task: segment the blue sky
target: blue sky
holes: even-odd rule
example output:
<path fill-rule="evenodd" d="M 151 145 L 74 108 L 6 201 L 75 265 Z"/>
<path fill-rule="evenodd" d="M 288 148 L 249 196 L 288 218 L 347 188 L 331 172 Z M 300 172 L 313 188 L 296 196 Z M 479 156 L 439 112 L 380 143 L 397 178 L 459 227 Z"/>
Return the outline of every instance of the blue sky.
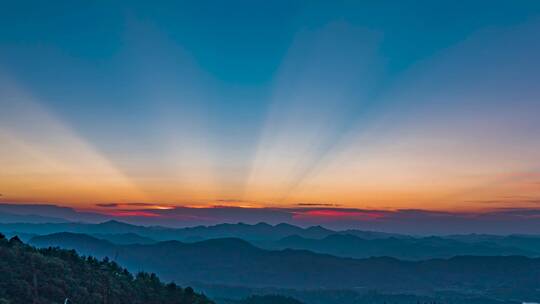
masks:
<path fill-rule="evenodd" d="M 540 110 L 538 88 L 540 3 L 536 1 L 192 1 L 148 2 L 13 1 L 0 4 L 0 68 L 2 119 L 3 166 L 8 169 L 1 180 L 2 201 L 43 201 L 73 205 L 115 201 L 147 201 L 176 204 L 206 204 L 225 199 L 247 206 L 285 206 L 304 201 L 328 202 L 366 208 L 466 209 L 470 201 L 501 201 L 501 197 L 525 195 L 532 201 L 540 194 L 538 188 L 525 186 L 540 180 L 537 132 L 540 126 L 533 116 Z M 63 187 L 69 195 L 60 195 L 50 188 Z M 519 204 L 512 199 L 495 207 Z M 500 193 L 485 194 L 493 188 L 502 189 Z M 531 207 L 520 200 L 519 207 Z"/>

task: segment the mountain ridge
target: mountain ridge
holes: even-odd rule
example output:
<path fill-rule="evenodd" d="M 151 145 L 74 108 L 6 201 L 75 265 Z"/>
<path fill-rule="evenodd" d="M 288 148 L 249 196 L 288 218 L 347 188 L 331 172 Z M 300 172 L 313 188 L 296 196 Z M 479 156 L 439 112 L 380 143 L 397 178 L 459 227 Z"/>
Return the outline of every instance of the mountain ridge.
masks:
<path fill-rule="evenodd" d="M 540 258 L 530 258 L 519 256 L 459 256 L 446 259 L 433 259 L 418 261 L 407 261 L 389 257 L 374 257 L 362 259 L 345 258 L 303 250 L 267 250 L 256 247 L 243 240 L 232 238 L 208 240 L 195 243 L 184 243 L 177 241 L 160 242 L 152 244 L 117 245 L 94 238 L 90 243 L 86 237 L 80 244 L 73 244 L 64 239 L 64 234 L 32 238 L 31 244 L 40 247 L 56 246 L 78 250 L 81 254 L 112 257 L 131 269 L 155 272 L 167 280 L 173 280 L 182 284 L 194 282 L 213 284 L 259 287 L 297 288 L 337 288 L 370 290 L 375 289 L 385 292 L 399 292 L 434 293 L 441 288 L 454 290 L 464 293 L 474 293 L 494 295 L 506 298 L 518 296 L 525 300 L 540 296 L 540 282 L 536 279 L 540 274 Z"/>
<path fill-rule="evenodd" d="M 0 224 L 0 230 L 9 235 L 22 235 L 26 241 L 32 236 L 62 232 L 83 233 L 120 244 L 148 244 L 169 240 L 178 240 L 184 242 L 197 242 L 209 239 L 222 238 L 239 238 L 250 242 L 263 249 L 304 249 L 344 257 L 363 258 L 373 256 L 392 256 L 404 259 L 416 260 L 439 257 L 450 257 L 456 255 L 522 255 L 532 257 L 540 256 L 540 237 L 513 235 L 506 236 L 486 235 L 461 235 L 420 237 L 356 230 L 336 231 L 316 226 L 304 228 L 288 224 L 269 225 L 265 223 L 251 224 L 224 224 L 209 226 L 199 226 L 184 228 L 171 228 L 156 226 L 138 226 L 115 220 L 110 220 L 98 224 L 78 223 L 52 223 L 48 224 L 8 223 Z"/>

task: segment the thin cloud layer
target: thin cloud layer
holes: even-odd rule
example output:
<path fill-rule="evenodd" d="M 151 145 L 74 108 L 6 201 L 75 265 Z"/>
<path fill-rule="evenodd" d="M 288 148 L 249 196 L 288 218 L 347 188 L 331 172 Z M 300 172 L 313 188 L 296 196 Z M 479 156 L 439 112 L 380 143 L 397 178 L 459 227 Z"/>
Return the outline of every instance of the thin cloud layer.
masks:
<path fill-rule="evenodd" d="M 92 212 L 53 205 L 40 205 L 0 204 L 0 218 L 2 214 L 37 215 L 65 219 L 71 221 L 100 222 L 113 219 L 139 225 L 157 225 L 175 227 L 183 227 L 201 225 L 212 225 L 222 223 L 240 223 L 255 224 L 261 222 L 272 224 L 287 223 L 302 226 L 320 225 L 335 229 L 356 229 L 424 235 L 435 234 L 479 233 L 508 234 L 518 233 L 527 234 L 540 233 L 540 209 L 506 208 L 494 209 L 488 212 L 443 212 L 418 209 L 380 210 L 349 208 L 311 207 L 277 208 L 248 208 L 221 206 L 216 206 L 199 208 L 182 206 L 177 206 L 166 209 L 157 209 L 153 204 L 132 204 L 139 208 L 125 207 L 129 204 L 115 204 L 99 204 L 101 208 Z"/>

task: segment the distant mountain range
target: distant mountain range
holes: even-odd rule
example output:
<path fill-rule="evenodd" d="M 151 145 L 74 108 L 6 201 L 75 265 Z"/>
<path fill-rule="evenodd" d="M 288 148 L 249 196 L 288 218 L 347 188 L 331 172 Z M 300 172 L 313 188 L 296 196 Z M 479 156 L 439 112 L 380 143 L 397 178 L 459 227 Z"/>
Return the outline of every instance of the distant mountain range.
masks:
<path fill-rule="evenodd" d="M 290 236 L 297 236 L 316 239 L 323 238 L 336 233 L 353 235 L 367 239 L 372 239 L 393 237 L 400 238 L 407 238 L 409 236 L 379 232 L 355 230 L 335 231 L 319 226 L 314 226 L 305 228 L 283 223 L 275 225 L 271 225 L 266 223 L 260 223 L 252 225 L 243 223 L 233 224 L 220 224 L 212 226 L 200 226 L 184 228 L 172 228 L 157 226 L 142 226 L 132 225 L 114 220 L 110 220 L 105 222 L 97 224 L 66 222 L 62 223 L 0 223 L 0 231 L 39 234 L 47 234 L 59 232 L 69 232 L 91 234 L 109 234 L 132 233 L 158 241 L 169 240 L 192 241 L 198 241 L 208 239 L 233 237 L 256 241 L 278 240 Z"/>
<path fill-rule="evenodd" d="M 258 242 L 259 246 L 269 249 L 302 249 L 344 257 L 365 258 L 369 257 L 386 256 L 410 260 L 418 260 L 434 258 L 447 258 L 462 255 L 494 256 L 507 255 L 519 255 L 532 257 L 540 256 L 540 238 L 530 238 L 525 241 L 523 237 L 513 236 L 499 239 L 497 243 L 488 239 L 480 241 L 466 241 L 466 236 L 462 242 L 455 239 L 439 237 L 405 238 L 388 237 L 390 238 L 365 239 L 354 235 L 344 234 L 333 234 L 321 239 L 311 239 L 298 236 L 290 236 L 274 242 Z M 516 240 L 524 240 L 520 243 Z"/>
<path fill-rule="evenodd" d="M 540 298 L 540 259 L 515 256 L 460 256 L 447 259 L 433 259 L 421 261 L 405 261 L 387 257 L 360 259 L 343 258 L 301 250 L 286 249 L 277 251 L 260 249 L 243 240 L 232 238 L 215 239 L 192 243 L 169 241 L 146 244 L 119 245 L 87 235 L 70 233 L 57 233 L 52 235 L 38 236 L 31 239 L 30 243 L 39 247 L 55 246 L 74 249 L 83 254 L 100 257 L 109 256 L 134 271 L 141 270 L 155 272 L 165 279 L 174 281 L 182 284 L 194 282 L 235 286 L 293 288 L 297 289 L 334 288 L 365 291 L 372 290 L 393 293 L 405 292 L 419 294 L 433 294 L 442 292 L 475 295 L 488 295 L 495 298 L 524 300 Z"/>
<path fill-rule="evenodd" d="M 14 223 L 0 224 L 0 231 L 9 236 L 17 235 L 24 241 L 30 240 L 33 236 L 62 232 L 83 233 L 116 244 L 150 244 L 162 241 L 175 240 L 185 242 L 196 242 L 204 240 L 220 238 L 237 238 L 245 240 L 261 248 L 270 250 L 299 249 L 345 257 L 362 258 L 386 256 L 409 260 L 418 260 L 434 258 L 448 258 L 459 255 L 497 256 L 504 255 L 518 255 L 532 257 L 540 256 L 540 237 L 523 235 L 498 236 L 494 235 L 460 235 L 421 237 L 356 230 L 335 231 L 319 226 L 303 228 L 287 224 L 272 225 L 261 223 L 253 225 L 243 224 L 223 224 L 212 226 L 200 226 L 188 228 L 145 227 L 128 224 L 112 220 L 98 224 L 78 223 Z"/>
<path fill-rule="evenodd" d="M 91 212 L 87 212 L 77 211 L 72 208 L 48 204 L 28 204 L 6 203 L 0 203 L 0 222 L 5 223 L 25 222 L 26 223 L 55 223 L 81 221 L 95 223 L 102 222 L 110 219 L 110 216 Z"/>
<path fill-rule="evenodd" d="M 15 214 L 7 212 L 3 212 L 0 207 L 0 222 L 3 223 L 65 223 L 70 221 L 60 218 L 46 216 L 30 214 L 21 215 L 19 214 Z"/>

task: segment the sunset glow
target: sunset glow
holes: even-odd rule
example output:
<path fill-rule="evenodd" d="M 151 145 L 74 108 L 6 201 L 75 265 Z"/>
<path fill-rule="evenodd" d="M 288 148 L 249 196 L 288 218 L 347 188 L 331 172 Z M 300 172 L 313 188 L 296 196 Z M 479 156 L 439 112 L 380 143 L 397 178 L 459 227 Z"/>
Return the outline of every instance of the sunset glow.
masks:
<path fill-rule="evenodd" d="M 540 73 L 540 20 L 531 8 L 512 10 L 504 21 L 495 16 L 506 14 L 503 8 L 488 16 L 473 8 L 456 29 L 451 15 L 462 10 L 453 6 L 413 18 L 404 13 L 398 23 L 377 21 L 342 10 L 334 11 L 322 6 L 305 4 L 290 10 L 278 5 L 269 9 L 280 13 L 280 20 L 239 13 L 239 19 L 253 27 L 253 32 L 238 24 L 219 25 L 218 11 L 183 20 L 180 8 L 176 17 L 136 6 L 127 14 L 118 6 L 105 15 L 94 7 L 76 9 L 66 18 L 50 18 L 43 14 L 31 25 L 8 28 L 5 17 L 0 24 L 0 202 L 10 203 L 47 203 L 121 216 L 158 216 L 148 210 L 169 210 L 179 207 L 202 208 L 216 206 L 251 208 L 294 208 L 300 203 L 331 204 L 327 209 L 308 211 L 295 217 L 343 217 L 365 221 L 382 217 L 376 210 L 416 209 L 455 212 L 488 212 L 502 208 L 537 208 L 540 197 Z M 109 23 L 105 31 L 96 25 L 96 32 L 86 29 L 72 39 L 68 29 L 76 16 L 90 14 Z M 351 208 L 375 211 L 352 213 L 331 209 Z M 413 30 L 418 27 L 436 29 L 418 34 Z M 414 21 L 429 16 L 427 25 Z"/>
<path fill-rule="evenodd" d="M 538 304 L 540 296 L 540 0 L 407 0 L 327 0 L 127 1 L 19 0 L 0 2 L 0 303 L 159 304 Z"/>

